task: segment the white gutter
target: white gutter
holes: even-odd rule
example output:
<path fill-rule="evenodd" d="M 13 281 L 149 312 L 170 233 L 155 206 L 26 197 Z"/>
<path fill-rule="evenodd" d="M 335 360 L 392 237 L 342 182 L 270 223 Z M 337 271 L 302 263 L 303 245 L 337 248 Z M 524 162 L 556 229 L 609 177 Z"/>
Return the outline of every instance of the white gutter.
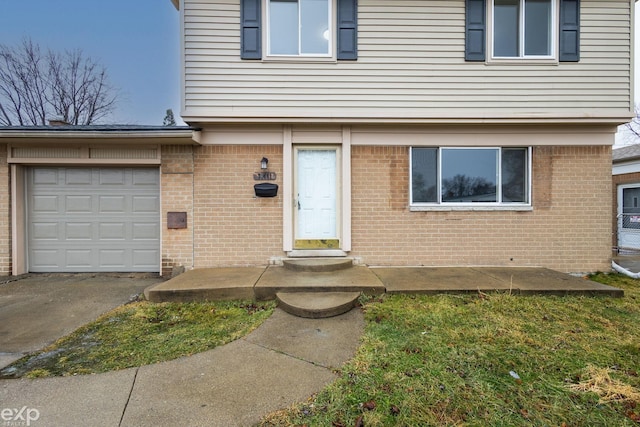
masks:
<path fill-rule="evenodd" d="M 634 273 L 620 266 L 613 261 L 612 262 L 612 268 L 620 273 L 625 275 L 634 279 L 640 279 L 640 273 Z"/>

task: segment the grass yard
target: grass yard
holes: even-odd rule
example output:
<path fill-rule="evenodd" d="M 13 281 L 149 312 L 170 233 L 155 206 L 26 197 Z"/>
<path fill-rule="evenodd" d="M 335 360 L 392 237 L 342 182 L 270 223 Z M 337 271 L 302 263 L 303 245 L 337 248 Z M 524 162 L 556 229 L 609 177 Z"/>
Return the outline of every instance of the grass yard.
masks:
<path fill-rule="evenodd" d="M 342 368 L 339 379 L 308 402 L 268 416 L 262 422 L 262 426 L 499 426 L 637 426 L 640 420 L 640 282 L 619 275 L 597 274 L 591 279 L 625 289 L 625 298 L 533 296 L 517 296 L 501 293 L 465 295 L 413 296 L 390 296 L 363 302 L 367 324 L 361 347 L 355 358 Z"/>
<path fill-rule="evenodd" d="M 142 301 L 119 307 L 71 334 L 62 338 L 41 352 L 21 359 L 0 371 L 0 378 L 63 376 L 104 372 L 149 364 L 173 359 L 208 350 L 246 335 L 270 316 L 275 306 L 273 302 L 255 304 L 250 301 L 215 302 L 207 303 L 153 303 Z"/>

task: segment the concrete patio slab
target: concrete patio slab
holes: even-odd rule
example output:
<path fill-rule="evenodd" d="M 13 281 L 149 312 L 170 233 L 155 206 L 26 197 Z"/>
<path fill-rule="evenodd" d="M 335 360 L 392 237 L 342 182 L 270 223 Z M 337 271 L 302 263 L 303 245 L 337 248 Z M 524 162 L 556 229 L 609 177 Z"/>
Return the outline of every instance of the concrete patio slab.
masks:
<path fill-rule="evenodd" d="M 621 297 L 624 295 L 623 291 L 617 288 L 594 282 L 582 277 L 578 277 L 552 270 L 543 268 L 483 268 L 478 270 L 487 275 L 491 276 L 508 283 L 510 287 L 522 294 L 538 294 L 542 293 L 546 294 L 563 295 L 577 294 L 586 295 L 603 295 L 615 297 Z"/>
<path fill-rule="evenodd" d="M 153 302 L 163 302 L 167 301 L 182 302 L 213 300 L 254 299 L 253 287 L 265 271 L 265 267 L 251 267 L 229 268 L 213 268 L 193 269 L 167 281 L 146 289 L 144 293 L 146 298 Z"/>
<path fill-rule="evenodd" d="M 450 268 L 414 267 L 388 268 L 371 268 L 384 284 L 388 293 L 412 293 L 429 294 L 453 292 L 494 291 L 508 291 L 520 294 L 543 294 L 566 295 L 576 294 L 587 295 L 598 295 L 620 297 L 624 295 L 622 290 L 609 286 L 601 284 L 579 277 L 543 268 L 520 268 L 484 267 Z"/>
<path fill-rule="evenodd" d="M 448 292 L 471 292 L 497 290 L 509 290 L 508 284 L 497 278 L 482 273 L 473 268 L 422 267 L 401 267 L 395 268 L 377 267 L 371 269 L 385 285 L 387 293 L 409 293 L 432 294 Z"/>

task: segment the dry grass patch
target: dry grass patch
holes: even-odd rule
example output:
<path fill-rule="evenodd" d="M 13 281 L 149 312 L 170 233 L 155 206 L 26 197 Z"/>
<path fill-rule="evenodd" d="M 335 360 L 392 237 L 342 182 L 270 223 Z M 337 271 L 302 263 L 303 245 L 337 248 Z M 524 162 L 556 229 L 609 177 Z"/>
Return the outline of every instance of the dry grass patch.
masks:
<path fill-rule="evenodd" d="M 160 362 L 205 351 L 240 338 L 253 330 L 271 315 L 275 306 L 274 302 L 255 303 L 251 301 L 229 301 L 194 303 L 155 303 L 141 301 L 119 307 L 105 314 L 93 322 L 62 338 L 42 351 L 23 358 L 0 371 L 0 378 L 64 376 L 105 372 Z"/>
<path fill-rule="evenodd" d="M 582 376 L 579 383 L 570 385 L 569 388 L 574 391 L 596 393 L 600 398 L 599 403 L 626 402 L 630 402 L 637 405 L 640 401 L 640 392 L 634 387 L 619 380 L 611 378 L 611 374 L 615 372 L 610 368 L 600 368 L 589 364 Z"/>

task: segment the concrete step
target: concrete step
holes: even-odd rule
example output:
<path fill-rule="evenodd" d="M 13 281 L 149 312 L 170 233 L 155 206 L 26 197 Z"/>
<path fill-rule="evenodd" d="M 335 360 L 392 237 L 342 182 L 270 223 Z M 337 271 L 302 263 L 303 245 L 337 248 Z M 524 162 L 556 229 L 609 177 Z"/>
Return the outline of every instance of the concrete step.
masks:
<path fill-rule="evenodd" d="M 346 313 L 355 307 L 360 294 L 359 292 L 278 292 L 276 295 L 278 306 L 285 311 L 291 314 L 299 317 L 316 319 L 337 316 Z"/>
<path fill-rule="evenodd" d="M 344 270 L 353 267 L 353 262 L 351 259 L 343 258 L 316 258 L 312 259 L 283 259 L 283 266 L 287 269 L 292 271 L 309 272 L 326 272 Z"/>
<path fill-rule="evenodd" d="M 277 292 L 362 292 L 368 295 L 377 295 L 385 292 L 384 286 L 374 273 L 365 267 L 357 266 L 342 270 L 326 272 L 293 271 L 283 267 L 270 266 L 264 273 L 254 287 L 255 298 L 259 300 L 270 300 L 275 298 Z"/>

